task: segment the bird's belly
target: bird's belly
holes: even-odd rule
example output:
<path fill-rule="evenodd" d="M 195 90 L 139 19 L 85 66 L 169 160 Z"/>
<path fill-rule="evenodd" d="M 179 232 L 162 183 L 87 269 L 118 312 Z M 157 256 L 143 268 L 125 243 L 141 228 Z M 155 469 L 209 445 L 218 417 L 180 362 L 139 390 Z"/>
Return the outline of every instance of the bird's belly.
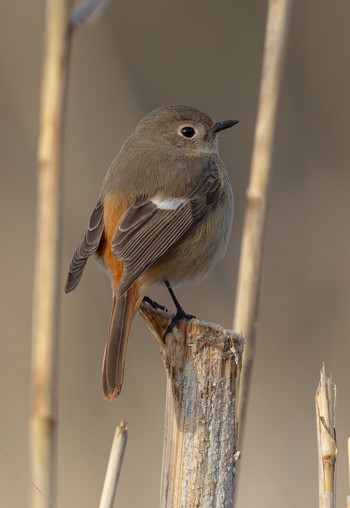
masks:
<path fill-rule="evenodd" d="M 172 285 L 177 285 L 188 282 L 195 283 L 199 282 L 210 273 L 225 253 L 227 247 L 232 220 L 225 218 L 224 213 L 228 211 L 223 206 L 222 210 L 216 210 L 215 214 L 209 213 L 207 217 L 184 239 L 179 244 L 174 246 L 156 265 L 149 270 L 150 279 L 154 282 L 160 282 L 166 277 Z"/>

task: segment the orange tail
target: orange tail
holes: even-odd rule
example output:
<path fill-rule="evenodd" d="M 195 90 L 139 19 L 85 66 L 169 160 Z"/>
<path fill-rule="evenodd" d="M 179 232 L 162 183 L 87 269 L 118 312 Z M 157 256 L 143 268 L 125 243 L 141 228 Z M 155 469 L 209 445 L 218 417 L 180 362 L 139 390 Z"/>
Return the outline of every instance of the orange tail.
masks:
<path fill-rule="evenodd" d="M 107 341 L 104 352 L 102 374 L 103 395 L 108 399 L 112 399 L 116 397 L 120 394 L 123 382 L 126 351 L 128 338 L 132 321 L 135 314 L 139 306 L 141 300 L 137 286 L 135 284 L 125 293 L 119 297 L 114 293 Z"/>

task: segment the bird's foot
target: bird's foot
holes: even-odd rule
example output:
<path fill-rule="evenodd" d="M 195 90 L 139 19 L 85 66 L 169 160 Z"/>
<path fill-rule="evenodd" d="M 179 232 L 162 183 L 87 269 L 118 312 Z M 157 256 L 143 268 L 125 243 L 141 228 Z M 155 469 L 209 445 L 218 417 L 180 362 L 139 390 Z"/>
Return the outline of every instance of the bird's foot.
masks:
<path fill-rule="evenodd" d="M 173 329 L 180 320 L 184 319 L 189 320 L 196 319 L 194 315 L 186 313 L 181 307 L 177 309 L 177 311 L 172 320 L 168 326 L 164 334 L 163 338 L 164 340 L 167 334 L 172 332 Z"/>
<path fill-rule="evenodd" d="M 168 326 L 164 334 L 163 339 L 165 339 L 166 335 L 172 331 L 175 326 L 180 320 L 184 319 L 188 320 L 195 319 L 195 316 L 191 314 L 186 313 L 182 307 L 177 299 L 169 282 L 167 279 L 164 279 L 164 282 L 167 288 L 176 307 L 176 313 L 173 318 L 171 322 Z"/>

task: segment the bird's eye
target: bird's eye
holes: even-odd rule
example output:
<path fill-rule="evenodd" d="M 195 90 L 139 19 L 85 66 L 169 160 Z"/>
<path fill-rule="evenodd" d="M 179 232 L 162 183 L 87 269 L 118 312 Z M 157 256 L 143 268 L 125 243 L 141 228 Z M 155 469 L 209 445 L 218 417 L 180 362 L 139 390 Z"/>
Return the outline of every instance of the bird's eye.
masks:
<path fill-rule="evenodd" d="M 194 128 L 189 126 L 184 126 L 186 127 L 181 128 L 180 132 L 181 134 L 182 135 L 187 138 L 193 138 L 196 133 L 195 129 Z"/>

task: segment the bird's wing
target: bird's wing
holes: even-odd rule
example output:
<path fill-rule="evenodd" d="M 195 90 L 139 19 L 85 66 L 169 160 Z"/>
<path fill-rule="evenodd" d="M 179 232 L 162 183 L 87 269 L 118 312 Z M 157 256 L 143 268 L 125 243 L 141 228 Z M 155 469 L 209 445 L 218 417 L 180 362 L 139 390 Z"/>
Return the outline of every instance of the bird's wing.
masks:
<path fill-rule="evenodd" d="M 212 206 L 218 201 L 222 187 L 221 181 L 217 174 L 212 173 L 208 176 L 196 187 L 180 198 L 171 198 L 157 195 L 150 199 L 139 198 L 126 212 L 112 240 L 112 251 L 118 258 L 124 260 L 124 269 L 119 288 L 118 294 L 122 295 L 144 271 L 153 265 L 169 251 L 172 247 L 197 226 Z"/>
<path fill-rule="evenodd" d="M 69 267 L 69 270 L 65 288 L 66 293 L 68 293 L 76 288 L 81 278 L 86 263 L 89 256 L 96 252 L 102 236 L 104 227 L 103 214 L 103 204 L 99 201 L 91 216 L 87 227 L 75 251 Z"/>

